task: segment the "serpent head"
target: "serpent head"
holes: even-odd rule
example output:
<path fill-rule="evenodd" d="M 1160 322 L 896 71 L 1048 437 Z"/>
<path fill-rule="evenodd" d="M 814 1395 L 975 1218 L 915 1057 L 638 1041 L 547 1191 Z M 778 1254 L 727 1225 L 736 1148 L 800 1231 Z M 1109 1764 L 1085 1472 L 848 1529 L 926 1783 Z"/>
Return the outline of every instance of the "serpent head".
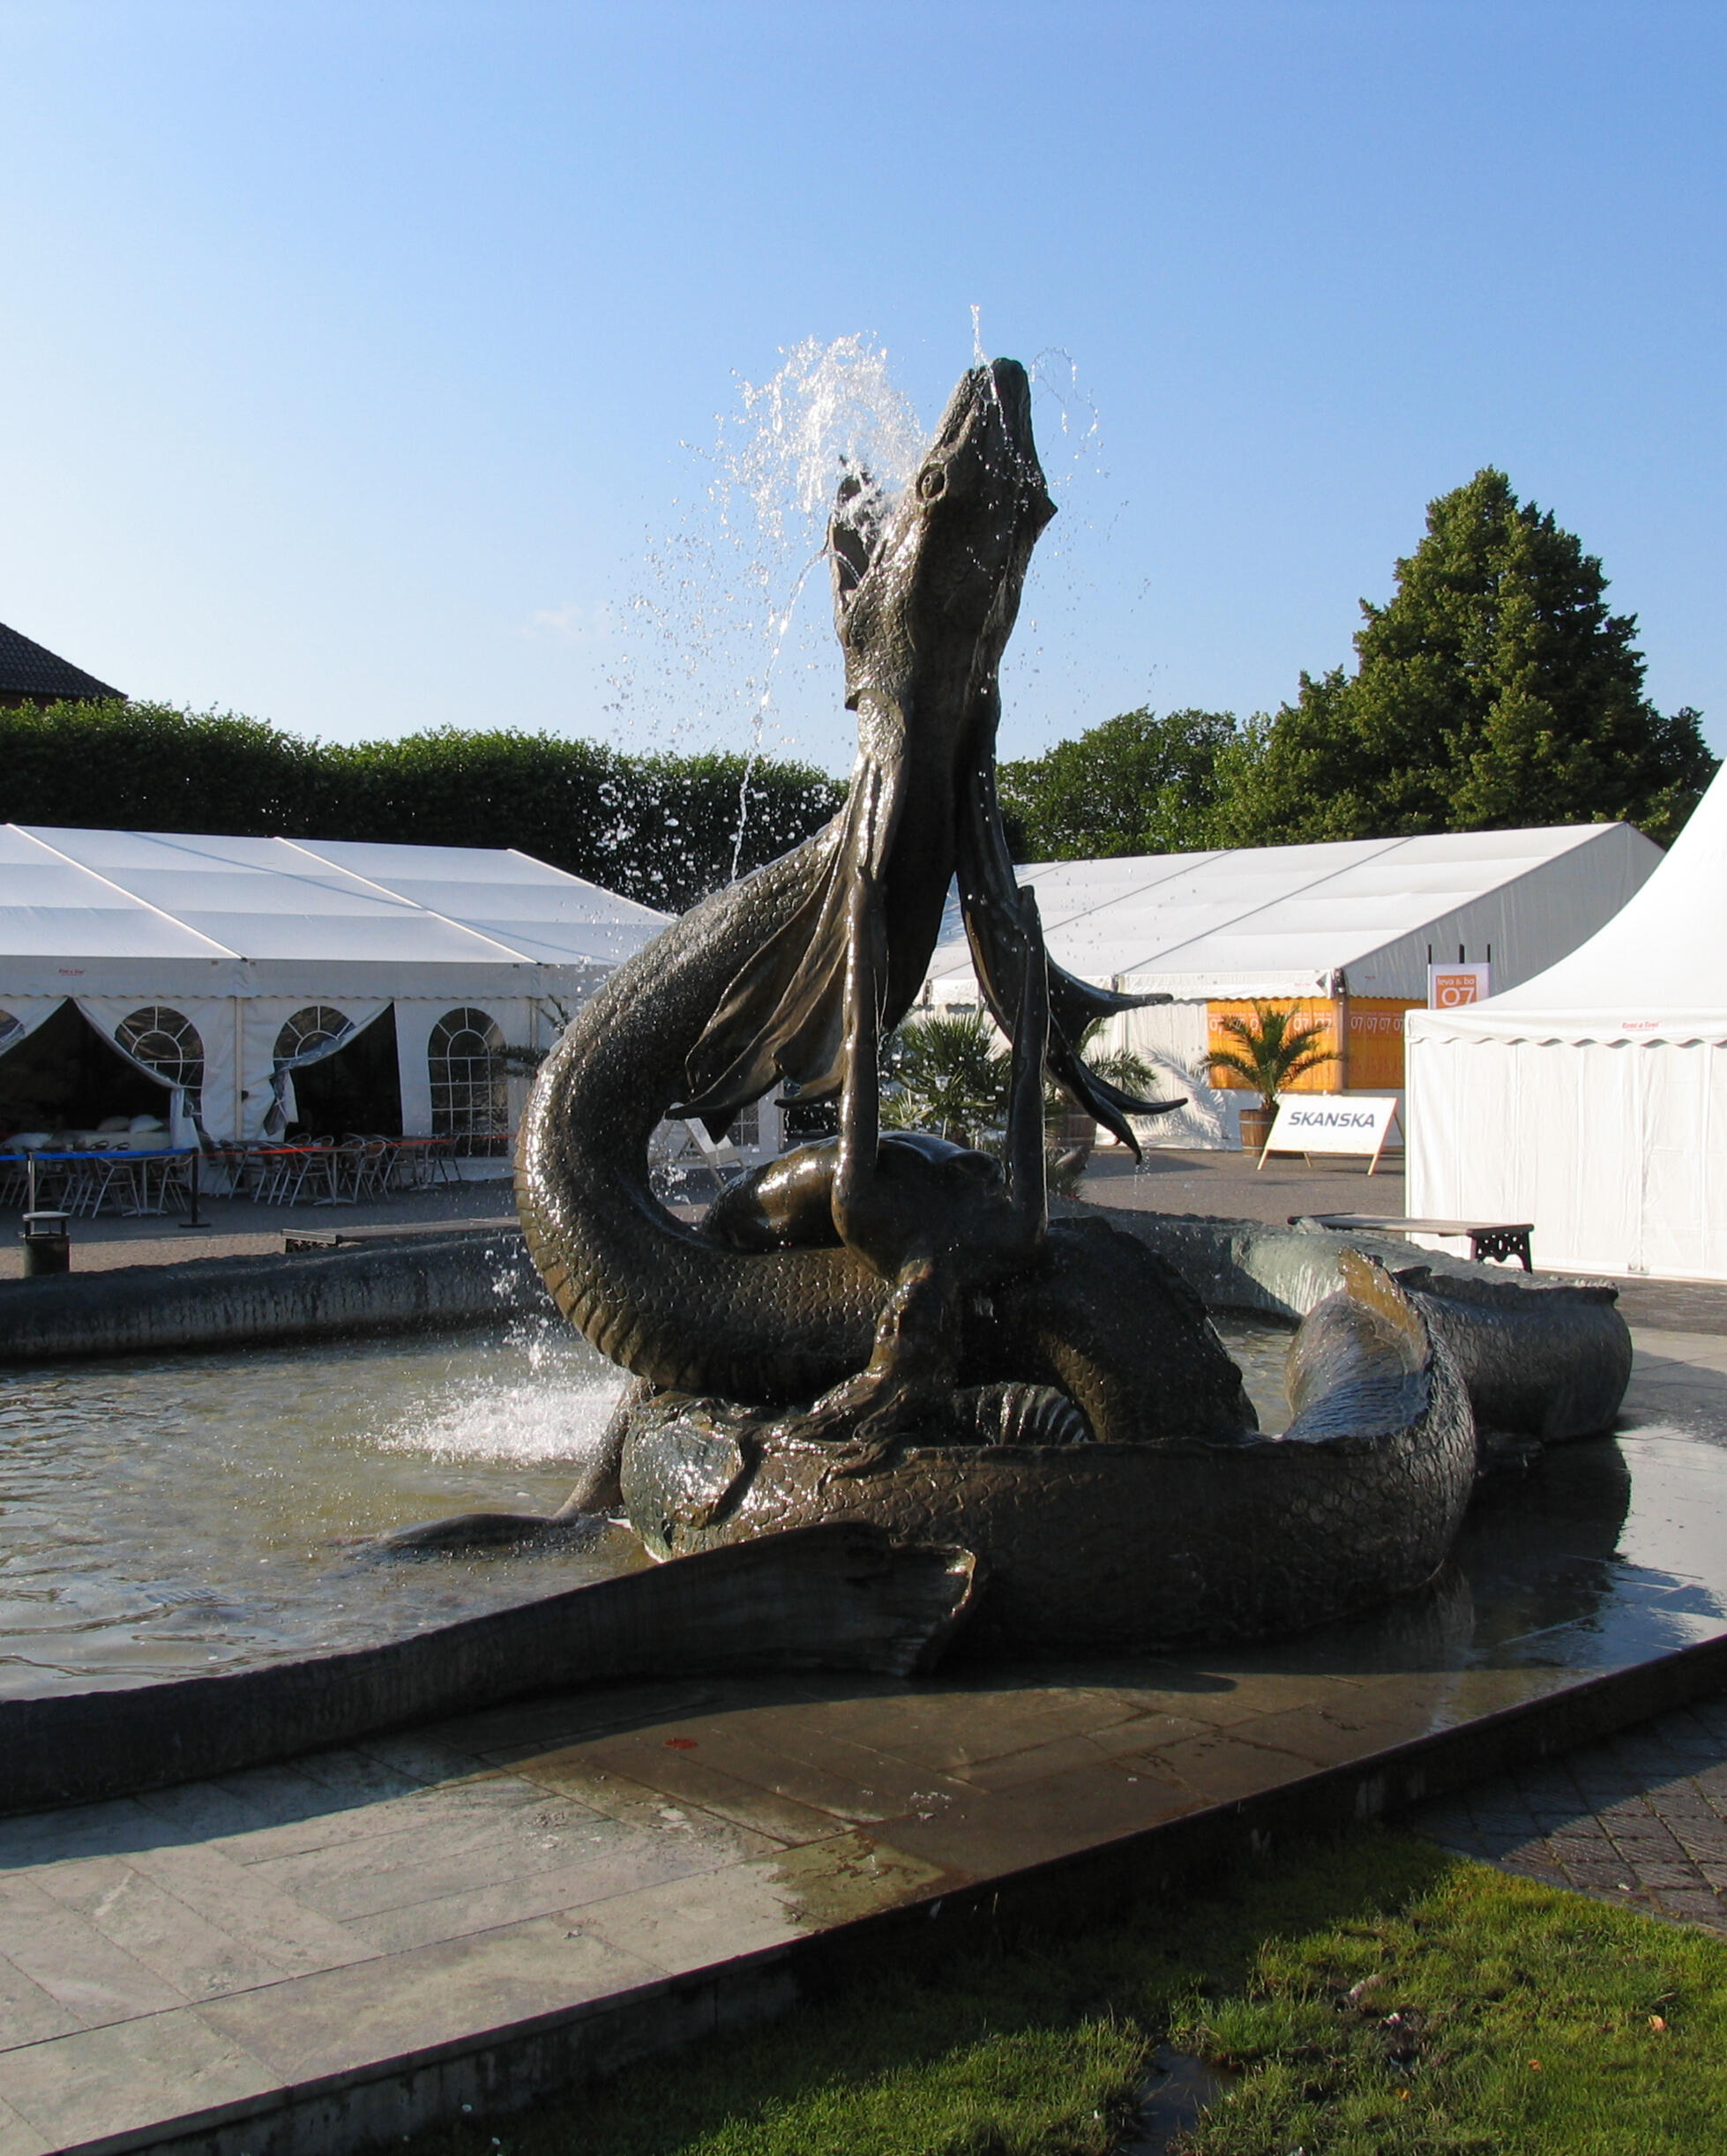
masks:
<path fill-rule="evenodd" d="M 848 707 L 861 712 L 879 702 L 906 712 L 915 670 L 925 713 L 937 704 L 926 689 L 931 666 L 980 684 L 992 680 L 1018 610 L 1024 577 L 1035 539 L 1055 513 L 1034 444 L 1028 377 L 1019 362 L 1003 359 L 971 369 L 962 377 L 911 483 L 891 506 L 864 476 L 847 475 L 830 530 L 838 633 L 846 656 Z"/>

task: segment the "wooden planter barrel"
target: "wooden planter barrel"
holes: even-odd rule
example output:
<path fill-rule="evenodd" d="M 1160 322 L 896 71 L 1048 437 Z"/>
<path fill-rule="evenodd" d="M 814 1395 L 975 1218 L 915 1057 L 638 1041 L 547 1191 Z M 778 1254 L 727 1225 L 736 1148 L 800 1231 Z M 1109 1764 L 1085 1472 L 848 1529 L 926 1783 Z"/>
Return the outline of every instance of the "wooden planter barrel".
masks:
<path fill-rule="evenodd" d="M 1257 1153 L 1262 1151 L 1275 1119 L 1275 1113 L 1257 1106 L 1240 1109 L 1238 1117 L 1241 1146 L 1244 1151 Z"/>

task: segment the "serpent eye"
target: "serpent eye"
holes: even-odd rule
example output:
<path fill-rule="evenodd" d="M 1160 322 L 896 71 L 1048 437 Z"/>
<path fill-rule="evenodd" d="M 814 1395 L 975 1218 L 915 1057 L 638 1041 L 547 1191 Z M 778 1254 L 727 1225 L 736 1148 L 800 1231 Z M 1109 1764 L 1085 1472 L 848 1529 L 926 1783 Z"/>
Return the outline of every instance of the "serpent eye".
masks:
<path fill-rule="evenodd" d="M 917 482 L 917 492 L 920 498 L 926 502 L 931 502 L 940 497 L 946 490 L 947 481 L 945 468 L 938 465 L 927 467 L 920 474 Z"/>

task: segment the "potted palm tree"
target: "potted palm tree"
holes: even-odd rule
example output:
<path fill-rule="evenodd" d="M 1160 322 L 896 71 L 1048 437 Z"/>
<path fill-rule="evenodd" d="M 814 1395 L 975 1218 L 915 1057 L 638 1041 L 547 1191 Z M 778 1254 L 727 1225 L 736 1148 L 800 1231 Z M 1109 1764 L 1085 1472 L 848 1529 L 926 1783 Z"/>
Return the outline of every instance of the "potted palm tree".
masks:
<path fill-rule="evenodd" d="M 1252 1020 L 1231 1013 L 1218 1019 L 1218 1028 L 1237 1045 L 1209 1053 L 1207 1063 L 1212 1071 L 1226 1071 L 1243 1080 L 1260 1096 L 1259 1108 L 1242 1108 L 1239 1117 L 1241 1143 L 1244 1151 L 1262 1152 L 1275 1119 L 1280 1093 L 1297 1077 L 1337 1059 L 1333 1052 L 1318 1047 L 1326 1033 L 1322 1024 L 1297 1022 L 1297 1011 L 1254 1002 Z"/>
<path fill-rule="evenodd" d="M 998 1130 L 1006 1116 L 1012 1061 L 983 1016 L 974 1011 L 916 1017 L 906 1021 L 886 1046 L 883 1056 L 882 1119 L 889 1127 L 924 1128 L 959 1144 L 969 1145 L 984 1131 Z"/>

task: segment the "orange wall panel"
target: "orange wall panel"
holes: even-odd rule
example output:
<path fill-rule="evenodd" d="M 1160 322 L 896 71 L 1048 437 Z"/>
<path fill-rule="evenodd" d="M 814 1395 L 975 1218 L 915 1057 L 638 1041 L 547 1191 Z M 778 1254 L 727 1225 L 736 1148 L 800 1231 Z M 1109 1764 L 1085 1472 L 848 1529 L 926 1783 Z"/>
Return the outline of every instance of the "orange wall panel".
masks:
<path fill-rule="evenodd" d="M 1257 1007 L 1266 1010 L 1294 1010 L 1299 1024 L 1321 1026 L 1324 1037 L 1314 1045 L 1330 1052 L 1334 1059 L 1297 1078 L 1287 1091 L 1327 1093 L 1341 1091 L 1345 1082 L 1344 1067 L 1336 1058 L 1340 1047 L 1338 1003 L 1330 998 L 1295 1000 L 1262 998 Z M 1252 1022 L 1257 1012 L 1253 1001 L 1211 1001 L 1207 1006 L 1208 1048 L 1212 1050 L 1239 1049 L 1241 1044 L 1221 1029 L 1220 1019 L 1232 1016 Z M 1248 1082 L 1229 1071 L 1215 1071 L 1212 1082 L 1221 1088 L 1250 1091 Z"/>
<path fill-rule="evenodd" d="M 1352 1090 L 1389 1091 L 1401 1089 L 1404 1084 L 1404 1014 L 1409 1009 L 1424 1007 L 1420 998 L 1349 998 L 1346 1085 Z"/>

